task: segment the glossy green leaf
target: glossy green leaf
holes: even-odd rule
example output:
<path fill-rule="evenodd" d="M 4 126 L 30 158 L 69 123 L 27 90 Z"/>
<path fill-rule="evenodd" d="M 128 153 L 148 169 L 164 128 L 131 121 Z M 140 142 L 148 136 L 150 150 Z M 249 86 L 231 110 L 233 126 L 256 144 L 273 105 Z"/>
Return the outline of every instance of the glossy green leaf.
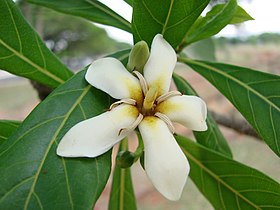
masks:
<path fill-rule="evenodd" d="M 201 17 L 196 21 L 187 34 L 185 38 L 186 43 L 190 44 L 199 40 L 205 39 L 210 37 L 216 34 L 220 31 L 227 25 L 228 25 L 234 16 L 237 8 L 237 4 L 236 0 L 230 0 L 228 3 L 224 4 L 219 4 L 215 6 L 207 13 L 205 17 Z"/>
<path fill-rule="evenodd" d="M 216 51 L 214 42 L 212 38 L 208 38 L 208 39 L 201 40 L 197 42 L 193 43 L 189 46 L 184 49 L 182 53 L 186 53 L 187 57 L 194 59 L 209 61 L 216 61 L 216 57 L 215 52 Z"/>
<path fill-rule="evenodd" d="M 180 44 L 189 29 L 204 9 L 208 4 L 210 0 L 191 0 L 187 1 L 181 0 L 173 1 L 175 0 L 164 0 L 160 1 L 158 0 L 154 1 L 134 0 L 133 3 L 133 14 L 132 27 L 134 39 L 135 43 L 141 40 L 145 40 L 150 46 L 152 40 L 155 35 L 159 33 L 163 35 L 166 40 L 175 48 Z"/>
<path fill-rule="evenodd" d="M 112 188 L 111 190 L 109 206 L 109 210 L 135 210 L 137 209 L 136 204 L 135 197 L 133 189 L 133 185 L 132 185 L 130 168 L 123 169 L 118 166 L 116 166 L 114 171 Z"/>
<path fill-rule="evenodd" d="M 70 128 L 77 123 L 88 118 L 95 116 L 107 110 L 111 102 L 111 98 L 105 93 L 94 88 L 87 83 L 84 78 L 85 71 L 80 72 L 71 79 L 52 92 L 44 101 L 40 103 L 24 121 L 14 134 L 0 147 L 0 169 L 1 173 L 0 186 L 0 209 L 10 210 L 19 209 L 29 210 L 46 209 L 59 210 L 80 209 L 91 210 L 103 189 L 109 176 L 111 168 L 111 151 L 97 158 L 62 158 L 56 155 L 56 148 L 59 141 Z M 127 50 L 110 56 L 119 58 L 124 61 L 128 56 Z"/>
<path fill-rule="evenodd" d="M 280 82 L 280 78 L 279 76 L 261 72 L 246 68 L 231 65 L 207 62 L 195 61 L 188 59 L 180 59 L 183 61 L 203 76 L 217 88 L 220 92 L 226 96 L 248 121 L 276 154 L 280 157 Z"/>
<path fill-rule="evenodd" d="M 82 17 L 94 22 L 115 27 L 126 31 L 131 33 L 131 23 L 126 20 L 108 7 L 100 2 L 96 0 L 28 0 L 28 2 L 44 6 L 60 12 L 68 14 Z"/>
<path fill-rule="evenodd" d="M 201 132 L 197 132 L 195 131 L 193 132 L 197 142 L 209 148 L 210 149 L 214 150 L 229 157 L 232 157 L 232 154 L 228 144 L 226 140 L 217 125 L 211 114 L 208 112 L 206 121 L 208 127 L 207 131 Z M 175 74 L 173 74 L 173 78 L 177 88 L 181 93 L 189 95 L 198 95 L 195 91 L 185 79 Z"/>
<path fill-rule="evenodd" d="M 113 57 L 121 61 L 122 62 L 124 66 L 126 66 L 128 62 L 129 52 L 130 54 L 131 49 L 127 49 L 125 50 L 119 51 L 113 54 L 108 55 L 105 57 Z"/>
<path fill-rule="evenodd" d="M 16 121 L 4 120 L 0 120 L 0 147 L 8 138 L 17 128 L 20 124 L 20 122 Z"/>
<path fill-rule="evenodd" d="M 230 24 L 237 24 L 245 22 L 246 21 L 253 20 L 255 19 L 251 17 L 242 7 L 238 6 L 234 16 L 230 22 Z"/>
<path fill-rule="evenodd" d="M 0 5 L 0 68 L 17 75 L 31 79 L 54 88 L 63 83 L 72 76 L 72 72 L 56 58 L 56 57 L 44 44 L 38 35 L 26 21 L 15 4 L 12 0 L 0 0 Z"/>
<path fill-rule="evenodd" d="M 177 136 L 176 138 L 183 151 L 190 163 L 190 176 L 198 188 L 211 203 L 215 209 L 238 210 L 269 209 L 280 209 L 280 185 L 274 180 L 262 173 L 258 171 L 210 150 L 183 137 Z"/>
<path fill-rule="evenodd" d="M 58 88 L 32 112 L 7 142 L 2 145 L 0 149 L 0 168 L 1 174 L 0 187 L 0 209 L 29 209 L 56 209 L 60 210 L 77 209 L 92 209 L 92 208 L 103 189 L 109 176 L 111 167 L 111 157 L 109 152 L 97 158 L 62 158 L 56 155 L 56 148 L 59 141 L 63 136 L 72 126 L 81 121 L 103 112 L 109 105 L 110 100 L 107 95 L 93 88 L 84 80 L 85 70 L 76 75 L 69 81 Z"/>
<path fill-rule="evenodd" d="M 122 168 L 116 164 L 114 171 L 113 178 L 112 186 L 110 196 L 109 206 L 109 210 L 135 210 L 137 209 L 134 192 L 131 176 L 131 173 L 130 168 Z M 119 152 L 123 150 L 124 148 L 124 151 L 127 151 L 127 147 L 125 148 L 121 146 L 125 144 L 124 143 L 123 141 L 120 146 Z"/>

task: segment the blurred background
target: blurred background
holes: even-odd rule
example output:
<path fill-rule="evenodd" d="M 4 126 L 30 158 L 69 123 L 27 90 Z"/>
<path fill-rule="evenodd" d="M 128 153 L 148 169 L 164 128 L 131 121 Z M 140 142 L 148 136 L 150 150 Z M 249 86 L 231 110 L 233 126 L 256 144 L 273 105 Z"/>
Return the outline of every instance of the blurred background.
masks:
<path fill-rule="evenodd" d="M 208 39 L 192 45 L 185 51 L 191 58 L 228 63 L 280 75 L 280 28 L 279 24 L 280 16 L 278 11 L 280 7 L 280 0 L 240 0 L 239 4 L 256 20 L 241 24 L 228 26 L 212 39 Z M 62 14 L 45 8 L 32 5 L 22 1 L 16 1 L 23 14 L 40 35 L 50 49 L 68 66 L 74 71 L 78 71 L 96 59 L 110 53 L 131 47 L 132 43 L 132 35 L 117 29 L 96 25 L 77 17 Z M 134 185 L 139 209 L 159 210 L 166 209 L 188 209 L 192 210 L 213 209 L 206 199 L 200 193 L 189 179 L 182 198 L 179 202 L 168 201 L 155 191 L 138 162 L 132 168 Z M 23 120 L 41 100 L 29 80 L 15 76 L 0 70 L 0 119 Z M 275 180 L 280 181 L 280 161 L 268 147 L 256 138 L 240 134 L 228 128 L 221 126 L 222 131 L 228 140 L 234 155 L 234 159 L 251 166 L 270 175 Z M 207 103 L 210 110 L 234 120 L 244 120 L 241 116 L 229 102 L 211 85 L 199 75 L 185 66 L 179 65 L 176 71 L 187 79 Z M 107 0 L 102 1 L 130 21 L 132 10 L 124 1 L 118 0 L 111 1 Z M 110 182 L 98 202 L 95 209 L 106 209 L 110 192 Z M 180 127 L 179 132 L 191 136 L 191 132 Z M 210 6 L 227 1 L 212 0 Z"/>

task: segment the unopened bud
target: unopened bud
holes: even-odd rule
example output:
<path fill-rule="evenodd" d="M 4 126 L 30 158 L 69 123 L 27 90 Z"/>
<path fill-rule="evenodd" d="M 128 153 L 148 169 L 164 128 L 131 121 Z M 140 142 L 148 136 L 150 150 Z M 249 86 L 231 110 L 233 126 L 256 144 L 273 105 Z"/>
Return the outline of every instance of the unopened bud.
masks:
<path fill-rule="evenodd" d="M 134 154 L 132 152 L 126 151 L 120 151 L 117 156 L 116 159 L 116 161 L 117 165 L 121 167 L 122 168 L 127 168 L 131 166 L 134 162 Z"/>
<path fill-rule="evenodd" d="M 142 73 L 143 71 L 143 69 L 149 57 L 149 49 L 147 43 L 144 41 L 140 41 L 134 45 L 130 53 L 128 61 L 127 67 L 129 71 L 137 71 Z"/>

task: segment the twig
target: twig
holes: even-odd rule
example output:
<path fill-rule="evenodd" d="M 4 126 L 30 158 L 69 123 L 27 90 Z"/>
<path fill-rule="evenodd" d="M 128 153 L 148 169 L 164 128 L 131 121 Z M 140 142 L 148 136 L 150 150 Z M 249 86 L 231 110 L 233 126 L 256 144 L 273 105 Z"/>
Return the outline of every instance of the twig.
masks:
<path fill-rule="evenodd" d="M 41 84 L 34 81 L 30 81 L 33 87 L 37 90 L 38 95 L 40 99 L 40 100 L 44 100 L 52 91 L 52 89 L 46 86 Z"/>
<path fill-rule="evenodd" d="M 261 139 L 254 129 L 251 126 L 246 120 L 238 119 L 234 119 L 227 116 L 222 115 L 215 112 L 211 111 L 211 113 L 216 122 L 221 125 L 232 129 L 236 131 L 241 134 L 245 134 L 256 138 L 259 139 Z"/>

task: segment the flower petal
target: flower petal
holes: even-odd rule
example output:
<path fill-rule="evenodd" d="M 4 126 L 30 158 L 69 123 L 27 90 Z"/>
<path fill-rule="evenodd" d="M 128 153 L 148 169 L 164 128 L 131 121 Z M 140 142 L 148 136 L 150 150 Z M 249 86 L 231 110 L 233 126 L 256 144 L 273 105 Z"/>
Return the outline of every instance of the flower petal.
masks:
<path fill-rule="evenodd" d="M 144 151 L 145 165 L 145 169 L 148 176 L 157 190 L 163 195 L 167 198 L 171 200 L 179 200 L 188 176 L 189 172 L 189 165 L 188 161 L 178 145 L 176 141 L 164 122 L 158 118 L 154 117 L 145 117 L 139 126 L 140 131 L 143 139 L 145 149 Z"/>
<path fill-rule="evenodd" d="M 181 96 L 175 96 L 168 99 L 164 101 L 157 105 L 156 110 L 158 112 L 160 112 L 168 116 L 171 121 L 174 121 L 179 123 L 193 130 L 198 131 L 203 131 L 207 130 L 206 118 L 207 114 L 207 110 L 205 102 L 200 98 L 195 96 L 191 96 L 183 95 Z"/>
<path fill-rule="evenodd" d="M 114 98 L 118 99 L 131 98 L 137 100 L 135 101 L 141 100 L 142 96 L 142 91 L 138 79 L 128 72 L 125 68 L 120 61 L 114 58 L 108 58 L 103 58 L 96 61 L 91 64 L 87 71 L 85 77 L 88 82 L 95 87 L 107 93 Z"/>
<path fill-rule="evenodd" d="M 150 56 L 144 68 L 144 76 L 149 86 L 150 87 L 154 85 L 157 87 L 159 92 L 158 95 L 159 96 L 169 91 L 171 80 L 172 75 L 177 59 L 176 54 L 174 50 L 168 42 L 164 39 L 162 35 L 158 34 L 154 37 L 151 47 L 151 49 Z"/>
<path fill-rule="evenodd" d="M 138 111 L 136 107 L 129 105 L 119 105 L 119 106 L 110 111 L 104 113 L 100 115 L 84 121 L 80 122 L 70 129 L 62 139 L 59 144 L 57 150 L 57 154 L 61 156 L 68 157 L 95 157 L 101 155 L 107 151 L 115 144 L 125 137 L 125 134 L 120 134 L 120 130 L 129 127 L 136 119 L 138 115 Z"/>

